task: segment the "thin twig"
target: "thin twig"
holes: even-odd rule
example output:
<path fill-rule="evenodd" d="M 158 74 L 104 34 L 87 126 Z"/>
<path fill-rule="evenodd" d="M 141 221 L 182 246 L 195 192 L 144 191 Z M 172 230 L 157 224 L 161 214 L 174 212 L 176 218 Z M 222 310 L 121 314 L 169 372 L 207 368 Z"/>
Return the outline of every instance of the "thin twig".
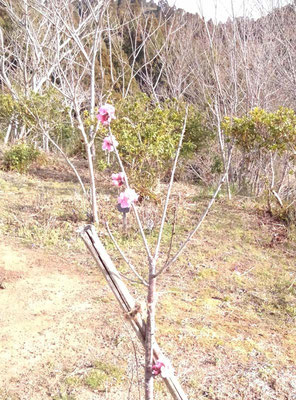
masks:
<path fill-rule="evenodd" d="M 172 228 L 171 237 L 169 248 L 167 255 L 167 258 L 165 264 L 167 264 L 169 260 L 172 248 L 173 240 L 175 235 L 175 231 L 177 218 L 177 208 L 178 204 L 175 205 L 174 214 L 173 224 Z M 179 204 L 179 201 L 178 202 Z"/>
<path fill-rule="evenodd" d="M 198 178 L 203 182 L 206 183 L 205 179 L 202 177 L 192 165 L 189 166 L 189 167 L 191 170 L 197 177 Z"/>
<path fill-rule="evenodd" d="M 186 128 L 188 113 L 188 105 L 186 108 L 186 112 L 184 120 L 183 127 L 180 138 L 174 162 L 170 180 L 163 212 L 162 217 L 161 225 L 159 230 L 158 239 L 154 256 L 154 260 L 156 261 L 158 257 L 161 241 L 167 212 L 171 191 L 173 185 L 175 173 L 179 156 L 182 145 L 185 132 Z"/>
<path fill-rule="evenodd" d="M 149 262 L 152 260 L 152 256 L 150 250 L 143 227 L 136 206 L 132 202 L 132 207 L 134 211 L 137 223 L 139 227 L 141 235 L 147 254 Z M 128 189 L 130 188 L 127 175 L 124 168 L 123 164 L 116 146 L 113 146 L 115 154 L 117 158 L 121 171 L 124 173 L 125 177 L 125 182 L 126 186 Z M 111 140 L 112 143 L 113 141 L 112 137 L 112 132 L 110 126 L 109 127 L 109 132 Z"/>
<path fill-rule="evenodd" d="M 63 156 L 65 160 L 73 171 L 76 176 L 84 194 L 85 195 L 87 199 L 88 197 L 87 192 L 84 185 L 82 180 L 76 168 L 61 148 L 46 132 L 40 121 L 40 119 L 38 115 L 33 113 L 27 106 L 26 110 L 32 117 L 36 119 L 38 124 L 42 131 L 42 133 L 57 149 L 62 155 Z"/>
<path fill-rule="evenodd" d="M 88 199 L 88 195 L 84 185 L 80 176 L 76 168 L 64 152 L 52 138 L 47 134 L 46 134 L 43 129 L 43 135 L 48 138 L 48 139 L 57 149 L 62 155 L 75 174 L 81 187 L 84 194 Z"/>
<path fill-rule="evenodd" d="M 289 208 L 295 203 L 296 199 L 294 199 L 286 208 L 286 210 Z"/>
<path fill-rule="evenodd" d="M 296 281 L 296 274 L 291 284 L 288 288 L 288 290 L 291 290 L 294 285 Z"/>
<path fill-rule="evenodd" d="M 216 198 L 221 189 L 222 185 L 224 182 L 227 176 L 230 164 L 231 159 L 232 149 L 231 149 L 226 170 L 226 171 L 221 179 L 215 192 L 206 209 L 199 220 L 198 224 L 196 226 L 191 232 L 188 236 L 186 240 L 182 243 L 179 249 L 169 262 L 164 265 L 155 275 L 156 277 L 166 270 L 166 269 L 174 263 L 187 246 L 188 244 L 191 240 L 202 224 L 207 215 L 215 201 Z"/>
<path fill-rule="evenodd" d="M 139 373 L 139 367 L 140 367 L 138 358 L 137 353 L 137 349 L 133 339 L 131 335 L 130 334 L 130 338 L 132 343 L 134 354 L 136 366 L 137 384 L 139 399 L 141 400 L 140 380 Z"/>
<path fill-rule="evenodd" d="M 119 271 L 119 276 L 128 281 L 132 283 L 143 284 L 141 281 L 130 278 L 124 274 L 120 272 Z"/>
<path fill-rule="evenodd" d="M 134 267 L 127 258 L 124 253 L 121 249 L 113 235 L 109 227 L 108 222 L 105 222 L 105 225 L 108 233 L 110 237 L 116 248 L 120 254 L 123 259 L 132 271 L 137 277 L 141 282 L 143 284 L 146 286 L 148 286 L 148 284 L 139 274 Z"/>

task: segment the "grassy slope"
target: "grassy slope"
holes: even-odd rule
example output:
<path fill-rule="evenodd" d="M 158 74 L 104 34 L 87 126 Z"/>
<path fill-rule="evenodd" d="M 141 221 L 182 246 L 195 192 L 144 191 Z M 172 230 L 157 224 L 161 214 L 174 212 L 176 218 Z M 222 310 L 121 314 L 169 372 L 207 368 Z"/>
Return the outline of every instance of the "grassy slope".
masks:
<path fill-rule="evenodd" d="M 158 340 L 173 361 L 175 368 L 191 399 L 296 399 L 295 346 L 296 289 L 295 238 L 282 224 L 258 212 L 252 201 L 235 199 L 231 203 L 221 196 L 198 235 L 174 266 L 159 281 L 158 326 Z M 79 225 L 87 222 L 87 207 L 80 195 L 78 186 L 72 181 L 64 182 L 50 179 L 42 180 L 37 177 L 0 172 L 0 234 L 18 237 L 27 244 L 42 247 L 47 251 L 63 253 L 72 257 L 85 251 L 82 242 L 76 239 L 75 231 Z M 183 184 L 177 184 L 174 191 L 170 213 L 165 230 L 165 244 L 162 250 L 162 259 L 166 260 L 166 253 L 170 238 L 171 225 L 174 206 L 178 203 L 176 231 L 172 252 L 176 249 L 184 234 L 190 231 L 208 201 L 208 197 L 200 188 Z M 145 271 L 145 255 L 131 214 L 128 238 L 122 238 L 119 232 L 117 238 L 139 270 Z M 115 188 L 110 191 L 101 177 L 99 200 L 103 220 L 108 217 L 113 230 L 121 229 L 120 217 L 114 208 Z M 150 226 L 159 222 L 160 212 L 154 204 L 142 203 L 139 207 L 150 243 L 155 243 L 157 231 Z M 99 232 L 122 271 L 127 271 L 103 229 Z M 156 381 L 159 399 L 168 398 L 160 381 Z M 69 387 L 86 384 L 77 378 L 62 383 Z M 143 289 L 135 283 L 133 291 L 140 299 L 143 295 Z M 92 385 L 96 385 L 96 371 L 90 380 Z"/>

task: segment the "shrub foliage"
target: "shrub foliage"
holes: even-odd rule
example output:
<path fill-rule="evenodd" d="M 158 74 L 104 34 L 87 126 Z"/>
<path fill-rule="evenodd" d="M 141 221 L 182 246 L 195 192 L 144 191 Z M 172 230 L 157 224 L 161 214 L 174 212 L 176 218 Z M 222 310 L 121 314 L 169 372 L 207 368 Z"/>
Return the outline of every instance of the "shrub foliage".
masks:
<path fill-rule="evenodd" d="M 3 163 L 4 169 L 9 170 L 15 170 L 21 173 L 26 172 L 32 163 L 37 160 L 38 156 L 39 156 L 40 152 L 31 145 L 24 143 L 18 143 L 9 149 L 4 152 L 3 157 Z"/>
<path fill-rule="evenodd" d="M 116 105 L 117 119 L 112 122 L 112 131 L 119 143 L 118 149 L 123 160 L 128 174 L 130 178 L 137 187 L 138 190 L 144 192 L 145 187 L 153 189 L 157 182 L 166 175 L 172 164 L 181 134 L 184 121 L 185 109 L 185 105 L 174 101 L 167 101 L 161 104 L 154 104 L 148 96 L 144 95 L 121 100 Z M 183 146 L 180 158 L 187 159 L 206 144 L 211 137 L 211 133 L 206 127 L 205 122 L 202 115 L 192 107 L 189 110 L 188 120 L 185 133 Z M 98 145 L 101 146 L 101 137 Z M 102 131 L 102 136 L 107 132 Z M 101 167 L 103 161 L 99 161 Z"/>

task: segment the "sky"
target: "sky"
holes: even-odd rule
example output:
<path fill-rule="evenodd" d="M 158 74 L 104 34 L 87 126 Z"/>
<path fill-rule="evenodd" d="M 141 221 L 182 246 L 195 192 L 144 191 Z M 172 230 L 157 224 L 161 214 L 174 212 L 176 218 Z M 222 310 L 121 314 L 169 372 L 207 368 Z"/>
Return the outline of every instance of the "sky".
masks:
<path fill-rule="evenodd" d="M 174 5 L 178 8 L 182 8 L 189 12 L 197 13 L 205 17 L 206 21 L 211 18 L 216 22 L 220 21 L 224 22 L 233 15 L 232 6 L 233 5 L 234 16 L 241 16 L 246 15 L 250 17 L 257 18 L 264 15 L 273 8 L 283 6 L 293 2 L 293 0 L 167 0 L 172 7 Z"/>

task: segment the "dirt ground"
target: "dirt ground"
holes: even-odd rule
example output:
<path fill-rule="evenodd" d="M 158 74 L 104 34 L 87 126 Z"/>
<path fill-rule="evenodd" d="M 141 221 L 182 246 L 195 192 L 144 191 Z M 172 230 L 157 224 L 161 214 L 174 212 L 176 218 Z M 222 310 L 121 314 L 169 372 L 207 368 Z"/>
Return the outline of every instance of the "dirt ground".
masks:
<path fill-rule="evenodd" d="M 0 247 L 0 338 L 1 342 L 0 363 L 0 399 L 39 400 L 49 398 L 71 399 L 60 394 L 60 385 L 64 375 L 71 376 L 92 367 L 92 361 L 100 359 L 105 355 L 103 340 L 110 341 L 114 335 L 108 332 L 108 320 L 117 320 L 116 307 L 114 303 L 114 315 L 104 315 L 102 298 L 112 302 L 109 291 L 98 272 L 88 267 L 84 270 L 73 263 L 56 256 L 47 254 L 41 250 L 19 247 L 15 244 L 5 244 L 1 242 Z M 97 394 L 84 388 L 79 393 L 75 393 L 75 398 L 92 400 L 102 398 Z"/>

